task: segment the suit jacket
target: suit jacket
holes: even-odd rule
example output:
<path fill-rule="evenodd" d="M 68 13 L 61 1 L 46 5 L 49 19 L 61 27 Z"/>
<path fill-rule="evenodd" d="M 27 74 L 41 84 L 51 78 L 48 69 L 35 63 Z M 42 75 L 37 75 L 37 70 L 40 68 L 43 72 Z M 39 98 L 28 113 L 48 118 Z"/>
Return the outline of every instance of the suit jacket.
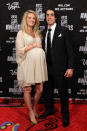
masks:
<path fill-rule="evenodd" d="M 72 43 L 69 31 L 68 30 L 66 27 L 62 27 L 57 25 L 56 26 L 52 42 L 51 54 L 52 58 L 53 68 L 52 67 L 53 71 L 51 72 L 55 72 L 55 75 L 64 74 L 66 70 L 67 69 L 71 69 L 73 68 L 74 60 L 74 55 L 72 47 Z M 42 34 L 43 36 L 42 45 L 42 47 L 45 51 L 45 38 L 47 30 L 45 29 Z M 49 74 L 49 71 L 48 72 Z"/>

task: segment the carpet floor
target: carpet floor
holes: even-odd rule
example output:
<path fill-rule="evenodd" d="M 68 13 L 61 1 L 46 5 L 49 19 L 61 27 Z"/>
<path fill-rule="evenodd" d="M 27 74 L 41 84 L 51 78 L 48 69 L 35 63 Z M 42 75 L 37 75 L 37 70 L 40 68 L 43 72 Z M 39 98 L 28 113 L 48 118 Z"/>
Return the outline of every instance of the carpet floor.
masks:
<path fill-rule="evenodd" d="M 58 103 L 57 105 L 57 102 L 54 106 L 55 112 L 54 114 L 49 116 L 44 119 L 37 119 L 38 123 L 34 125 L 29 121 L 28 117 L 28 113 L 27 109 L 25 105 L 18 107 L 8 107 L 0 107 L 0 131 L 46 131 L 64 131 L 87 131 L 87 104 L 69 104 L 70 116 L 70 124 L 68 127 L 64 128 L 62 125 L 62 117 L 60 111 L 60 104 Z M 38 104 L 37 107 L 37 111 L 40 116 L 44 111 L 44 105 L 42 104 Z"/>

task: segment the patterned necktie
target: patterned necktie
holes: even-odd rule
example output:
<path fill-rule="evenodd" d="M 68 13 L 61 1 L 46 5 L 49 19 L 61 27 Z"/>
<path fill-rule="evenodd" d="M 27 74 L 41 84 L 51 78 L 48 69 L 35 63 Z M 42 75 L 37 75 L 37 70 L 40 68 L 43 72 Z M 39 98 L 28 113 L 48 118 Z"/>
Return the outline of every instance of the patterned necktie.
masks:
<path fill-rule="evenodd" d="M 51 56 L 51 29 L 49 27 L 47 37 L 47 63 L 50 64 L 52 63 Z"/>

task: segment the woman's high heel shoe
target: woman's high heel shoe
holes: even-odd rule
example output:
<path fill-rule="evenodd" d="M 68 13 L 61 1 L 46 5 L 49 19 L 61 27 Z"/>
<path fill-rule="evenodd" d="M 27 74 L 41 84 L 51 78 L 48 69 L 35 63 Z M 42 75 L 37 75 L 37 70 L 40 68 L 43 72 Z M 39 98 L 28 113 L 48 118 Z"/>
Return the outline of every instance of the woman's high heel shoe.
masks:
<path fill-rule="evenodd" d="M 31 121 L 32 124 L 37 124 L 38 123 L 36 119 L 35 121 Z"/>
<path fill-rule="evenodd" d="M 29 111 L 29 120 L 33 123 L 31 124 L 37 124 L 38 123 L 37 120 L 36 120 L 33 112 L 30 113 Z M 30 117 L 31 115 L 32 114 L 33 117 Z"/>

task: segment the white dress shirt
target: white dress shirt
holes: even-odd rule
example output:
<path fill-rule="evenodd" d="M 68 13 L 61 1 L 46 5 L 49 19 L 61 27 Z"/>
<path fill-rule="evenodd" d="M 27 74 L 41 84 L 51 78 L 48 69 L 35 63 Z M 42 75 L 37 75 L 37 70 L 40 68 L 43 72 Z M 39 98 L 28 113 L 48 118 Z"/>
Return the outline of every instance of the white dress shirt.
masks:
<path fill-rule="evenodd" d="M 54 23 L 51 27 L 48 27 L 48 30 L 50 28 L 51 30 L 50 34 L 51 32 L 51 48 L 52 46 L 52 42 L 55 29 L 56 25 L 56 23 Z M 45 40 L 45 50 L 47 53 L 47 39 L 48 31 L 47 29 Z"/>

